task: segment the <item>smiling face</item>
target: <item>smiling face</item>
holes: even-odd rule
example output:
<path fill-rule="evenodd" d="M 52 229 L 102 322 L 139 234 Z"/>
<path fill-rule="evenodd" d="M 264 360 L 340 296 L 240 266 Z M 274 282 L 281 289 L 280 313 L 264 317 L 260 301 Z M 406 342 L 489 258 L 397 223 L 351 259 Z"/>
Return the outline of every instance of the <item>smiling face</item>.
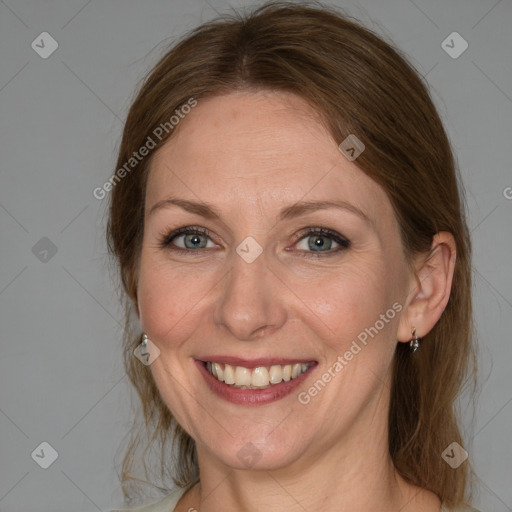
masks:
<path fill-rule="evenodd" d="M 401 309 L 408 299 L 410 277 L 392 207 L 383 189 L 347 159 L 306 102 L 292 94 L 248 91 L 200 100 L 197 107 L 181 122 L 175 134 L 155 155 L 147 181 L 144 229 L 137 293 L 141 326 L 161 352 L 150 368 L 162 397 L 183 428 L 195 439 L 200 459 L 243 469 L 252 449 L 258 468 L 272 469 L 309 463 L 323 456 L 331 456 L 353 443 L 375 438 L 387 449 L 387 417 L 391 369 Z M 214 371 L 227 382 L 220 382 L 208 370 Z"/>

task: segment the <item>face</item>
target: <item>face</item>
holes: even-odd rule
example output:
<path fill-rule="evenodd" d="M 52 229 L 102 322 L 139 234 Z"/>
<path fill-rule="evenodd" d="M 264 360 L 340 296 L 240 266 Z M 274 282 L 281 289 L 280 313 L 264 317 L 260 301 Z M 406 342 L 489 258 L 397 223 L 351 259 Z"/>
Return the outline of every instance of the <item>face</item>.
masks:
<path fill-rule="evenodd" d="M 304 464 L 373 431 L 382 435 L 386 427 L 390 371 L 402 306 L 406 300 L 409 279 L 398 228 L 390 203 L 383 189 L 346 158 L 305 101 L 291 94 L 266 92 L 237 93 L 201 100 L 181 123 L 172 138 L 156 153 L 148 176 L 143 240 L 137 291 L 141 327 L 161 352 L 150 368 L 163 399 L 185 430 L 196 440 L 200 459 L 242 469 L 253 461 L 259 468 L 274 469 Z"/>

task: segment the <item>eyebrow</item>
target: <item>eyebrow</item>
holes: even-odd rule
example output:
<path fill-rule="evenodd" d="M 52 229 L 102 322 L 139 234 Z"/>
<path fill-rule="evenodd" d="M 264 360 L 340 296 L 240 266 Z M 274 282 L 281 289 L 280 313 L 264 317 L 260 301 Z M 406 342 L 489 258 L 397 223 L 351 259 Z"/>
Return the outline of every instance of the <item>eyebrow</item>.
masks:
<path fill-rule="evenodd" d="M 341 200 L 336 201 L 306 201 L 293 204 L 283 209 L 280 213 L 278 219 L 280 221 L 295 218 L 311 212 L 332 208 L 342 209 L 351 212 L 366 222 L 372 224 L 372 222 L 364 212 L 352 204 Z M 167 198 L 154 204 L 147 215 L 152 215 L 155 211 L 173 206 L 177 206 L 191 213 L 213 220 L 220 219 L 221 215 L 218 209 L 209 203 L 203 202 L 198 202 L 176 198 Z"/>

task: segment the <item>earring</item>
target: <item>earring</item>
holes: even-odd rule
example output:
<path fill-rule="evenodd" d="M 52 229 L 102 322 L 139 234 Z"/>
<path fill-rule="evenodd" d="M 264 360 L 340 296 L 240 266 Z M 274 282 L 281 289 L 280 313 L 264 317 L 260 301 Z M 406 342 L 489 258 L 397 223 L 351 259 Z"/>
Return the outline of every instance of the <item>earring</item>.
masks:
<path fill-rule="evenodd" d="M 142 337 L 142 342 L 141 340 L 142 346 L 145 349 L 147 347 L 148 337 L 146 334 L 143 334 Z"/>
<path fill-rule="evenodd" d="M 416 334 L 416 327 L 412 327 L 412 337 L 410 342 L 409 343 L 409 347 L 411 348 L 411 352 L 416 352 L 419 350 L 420 346 L 421 338 L 419 338 Z"/>
<path fill-rule="evenodd" d="M 420 347 L 420 342 L 423 340 L 417 336 L 416 333 L 416 329 L 414 326 L 412 329 L 412 334 L 413 338 L 410 341 L 410 351 L 414 353 L 418 351 Z"/>

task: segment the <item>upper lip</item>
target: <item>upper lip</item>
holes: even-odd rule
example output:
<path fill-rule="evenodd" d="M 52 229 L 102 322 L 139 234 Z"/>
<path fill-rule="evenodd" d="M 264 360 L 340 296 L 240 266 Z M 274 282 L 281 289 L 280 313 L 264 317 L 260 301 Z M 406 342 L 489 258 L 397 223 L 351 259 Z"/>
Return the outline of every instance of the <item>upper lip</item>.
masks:
<path fill-rule="evenodd" d="M 312 359 L 285 358 L 265 357 L 261 358 L 247 359 L 238 357 L 219 355 L 215 355 L 211 356 L 199 357 L 198 360 L 204 362 L 211 362 L 224 363 L 233 366 L 239 366 L 247 368 L 252 368 L 276 365 L 285 365 L 299 363 L 315 363 L 316 361 Z"/>

